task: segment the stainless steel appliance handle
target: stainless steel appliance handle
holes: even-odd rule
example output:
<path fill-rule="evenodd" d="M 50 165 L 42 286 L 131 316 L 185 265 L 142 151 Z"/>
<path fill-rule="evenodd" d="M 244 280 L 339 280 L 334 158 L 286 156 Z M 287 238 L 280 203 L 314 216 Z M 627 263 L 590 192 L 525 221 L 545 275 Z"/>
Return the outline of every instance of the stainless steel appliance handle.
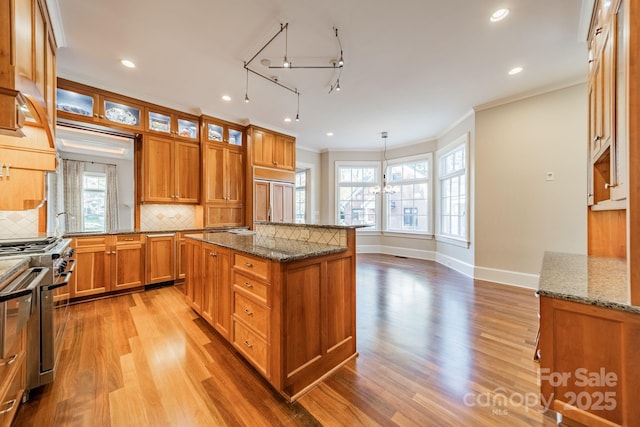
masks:
<path fill-rule="evenodd" d="M 60 278 L 64 279 L 62 281 L 58 281 L 54 284 L 46 286 L 43 286 L 43 290 L 48 291 L 50 291 L 66 285 L 69 283 L 71 276 L 72 271 L 68 271 L 66 272 L 60 273 L 59 279 Z"/>
<path fill-rule="evenodd" d="M 14 299 L 23 297 L 33 293 L 33 291 L 37 285 L 41 282 L 44 276 L 50 270 L 45 267 L 34 267 L 29 269 L 28 269 L 20 276 L 12 282 L 12 285 L 9 285 L 10 289 L 0 294 L 0 302 L 5 302 Z M 36 272 L 37 276 L 27 281 L 27 279 Z"/>

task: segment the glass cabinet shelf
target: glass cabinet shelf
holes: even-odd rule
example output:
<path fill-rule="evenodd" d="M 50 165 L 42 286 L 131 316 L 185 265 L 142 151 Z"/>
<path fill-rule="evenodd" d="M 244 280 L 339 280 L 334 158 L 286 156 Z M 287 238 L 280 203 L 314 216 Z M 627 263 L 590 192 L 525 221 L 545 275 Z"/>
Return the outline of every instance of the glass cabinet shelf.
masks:
<path fill-rule="evenodd" d="M 56 110 L 64 112 L 89 117 L 93 117 L 94 113 L 94 98 L 95 97 L 64 89 L 56 88 Z"/>
<path fill-rule="evenodd" d="M 149 111 L 148 115 L 149 125 L 149 129 L 153 131 L 161 132 L 166 133 L 171 133 L 171 116 L 163 114 Z"/>
<path fill-rule="evenodd" d="M 223 127 L 218 125 L 210 124 L 208 124 L 207 135 L 208 140 L 213 141 L 218 141 L 222 142 L 223 140 Z"/>
<path fill-rule="evenodd" d="M 238 130 L 233 129 L 229 129 L 228 131 L 229 135 L 228 140 L 229 144 L 240 146 L 242 146 L 243 142 L 243 132 Z"/>
<path fill-rule="evenodd" d="M 110 101 L 104 101 L 104 115 L 106 120 L 125 125 L 132 126 L 140 126 L 141 110 L 137 108 L 128 106 Z"/>
<path fill-rule="evenodd" d="M 198 123 L 188 120 L 178 119 L 178 136 L 186 138 L 194 139 L 198 139 Z"/>

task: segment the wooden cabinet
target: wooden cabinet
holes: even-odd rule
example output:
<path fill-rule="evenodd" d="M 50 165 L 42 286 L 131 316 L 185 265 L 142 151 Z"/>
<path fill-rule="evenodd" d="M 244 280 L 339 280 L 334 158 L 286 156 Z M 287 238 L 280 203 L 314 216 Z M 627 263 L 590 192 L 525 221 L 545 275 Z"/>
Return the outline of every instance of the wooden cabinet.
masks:
<path fill-rule="evenodd" d="M 295 139 L 285 135 L 276 134 L 263 130 L 253 129 L 252 134 L 251 147 L 253 155 L 253 165 L 279 169 L 291 171 L 295 171 Z"/>
<path fill-rule="evenodd" d="M 186 263 L 185 288 L 185 300 L 199 315 L 202 311 L 203 301 L 203 274 L 204 276 L 202 249 L 202 243 L 188 238 L 185 245 L 187 265 Z"/>
<path fill-rule="evenodd" d="M 229 122 L 227 122 L 210 116 L 202 115 L 202 122 L 203 142 L 214 142 L 226 144 L 233 146 L 240 147 L 244 146 L 245 127 Z"/>
<path fill-rule="evenodd" d="M 76 265 L 71 281 L 70 297 L 75 298 L 91 296 L 108 292 L 141 287 L 144 285 L 144 267 L 145 263 L 144 250 L 144 235 L 127 234 L 126 235 L 79 237 L 74 239 L 72 245 L 75 249 Z"/>
<path fill-rule="evenodd" d="M 236 226 L 244 224 L 244 183 L 245 179 L 244 168 L 244 151 L 242 147 L 228 146 L 218 143 L 209 142 L 205 145 L 203 164 L 204 162 L 204 187 L 203 191 L 205 204 L 205 226 L 222 226 L 227 225 Z"/>
<path fill-rule="evenodd" d="M 143 181 L 143 188 L 142 201 L 149 203 L 198 203 L 200 187 L 200 149 L 198 145 L 171 138 L 163 138 L 152 136 L 145 136 L 142 149 L 143 155 L 143 163 L 141 172 Z"/>
<path fill-rule="evenodd" d="M 295 188 L 293 184 L 287 183 L 262 181 L 257 179 L 254 183 L 254 221 L 265 221 L 291 223 L 294 222 L 295 196 Z"/>
<path fill-rule="evenodd" d="M 187 263 L 187 256 L 186 243 L 185 232 L 178 232 L 176 242 L 176 258 L 175 256 L 176 271 L 175 275 L 177 280 L 183 280 L 185 279 Z"/>
<path fill-rule="evenodd" d="M 540 297 L 540 358 L 541 398 L 543 407 L 562 413 L 565 417 L 586 425 L 640 425 L 640 407 L 636 404 L 640 377 L 640 368 L 637 363 L 637 356 L 640 349 L 640 315 L 632 313 L 546 297 Z"/>
<path fill-rule="evenodd" d="M 56 44 L 45 0 L 16 0 L 3 2 L 0 8 L 0 134 L 20 136 L 25 116 L 20 107 L 38 103 L 42 110 L 42 116 L 38 119 L 42 125 L 47 127 L 50 134 L 54 134 L 55 112 L 56 63 Z M 29 102 L 25 102 L 25 96 L 29 98 Z"/>
<path fill-rule="evenodd" d="M 175 111 L 158 108 L 147 107 L 145 110 L 145 130 L 149 132 L 156 133 L 160 135 L 171 136 L 191 142 L 199 143 L 199 121 L 198 117 L 188 115 Z"/>
<path fill-rule="evenodd" d="M 190 266 L 187 270 L 187 301 L 210 323 L 279 391 L 290 400 L 294 400 L 311 386 L 342 364 L 356 356 L 355 291 L 355 229 L 347 233 L 348 249 L 341 253 L 282 263 L 187 238 L 187 249 L 195 253 L 199 247 L 205 248 L 203 256 L 187 260 Z M 221 262 L 220 251 L 228 251 L 228 261 Z M 230 321 L 229 333 L 221 323 Z M 229 272 L 225 279 L 221 272 Z"/>
<path fill-rule="evenodd" d="M 26 386 L 26 339 L 27 329 L 25 326 L 13 349 L 9 349 L 6 358 L 0 360 L 0 426 L 10 426 L 16 414 L 24 393 Z"/>
<path fill-rule="evenodd" d="M 150 234 L 146 236 L 146 279 L 145 284 L 149 284 L 160 283 L 174 280 L 176 272 L 175 264 L 176 256 L 176 242 L 174 233 L 168 233 L 166 234 Z"/>

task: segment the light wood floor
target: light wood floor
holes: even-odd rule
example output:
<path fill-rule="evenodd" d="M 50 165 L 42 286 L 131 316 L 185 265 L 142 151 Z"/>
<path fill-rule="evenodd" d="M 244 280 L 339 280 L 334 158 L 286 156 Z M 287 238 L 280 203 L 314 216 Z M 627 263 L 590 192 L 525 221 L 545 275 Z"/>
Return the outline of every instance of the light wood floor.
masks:
<path fill-rule="evenodd" d="M 405 426 L 483 426 L 555 425 L 540 413 L 538 404 L 537 365 L 532 360 L 537 329 L 537 301 L 532 291 L 473 280 L 436 263 L 381 255 L 358 255 L 357 315 L 359 356 L 293 404 L 286 403 L 248 364 L 185 304 L 179 287 L 170 287 L 74 305 L 56 382 L 33 392 L 30 401 L 20 407 L 14 426 L 273 426 L 277 425 L 376 426 L 400 425 Z"/>

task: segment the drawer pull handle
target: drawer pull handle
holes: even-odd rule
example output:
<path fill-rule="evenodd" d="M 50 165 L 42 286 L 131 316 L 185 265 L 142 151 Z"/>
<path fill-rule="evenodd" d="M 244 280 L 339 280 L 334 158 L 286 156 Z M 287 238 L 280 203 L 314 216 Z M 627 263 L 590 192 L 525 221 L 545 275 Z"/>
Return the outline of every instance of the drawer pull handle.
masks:
<path fill-rule="evenodd" d="M 249 268 L 252 268 L 253 266 L 253 264 L 248 262 L 245 262 L 244 265 Z"/>
<path fill-rule="evenodd" d="M 210 252 L 209 256 L 210 255 L 211 257 L 215 257 L 218 255 L 216 253 Z"/>
<path fill-rule="evenodd" d="M 253 285 L 252 284 L 248 282 L 244 282 L 243 284 L 248 288 L 253 288 Z"/>
<path fill-rule="evenodd" d="M 249 316 L 253 316 L 253 312 L 246 308 L 244 309 L 244 313 L 248 315 Z"/>
<path fill-rule="evenodd" d="M 131 238 L 125 238 L 124 241 L 132 241 L 135 239 Z"/>
<path fill-rule="evenodd" d="M 251 343 L 248 342 L 248 340 L 244 340 L 244 342 L 243 342 L 246 347 L 251 348 L 253 347 Z"/>
<path fill-rule="evenodd" d="M 0 362 L 0 366 L 8 366 L 12 364 L 16 361 L 18 355 L 16 354 L 15 354 L 11 356 L 4 361 Z"/>
<path fill-rule="evenodd" d="M 16 401 L 16 399 L 12 399 L 4 403 L 4 405 L 9 405 L 9 407 L 0 411 L 0 414 L 4 414 L 12 411 L 15 405 Z"/>

